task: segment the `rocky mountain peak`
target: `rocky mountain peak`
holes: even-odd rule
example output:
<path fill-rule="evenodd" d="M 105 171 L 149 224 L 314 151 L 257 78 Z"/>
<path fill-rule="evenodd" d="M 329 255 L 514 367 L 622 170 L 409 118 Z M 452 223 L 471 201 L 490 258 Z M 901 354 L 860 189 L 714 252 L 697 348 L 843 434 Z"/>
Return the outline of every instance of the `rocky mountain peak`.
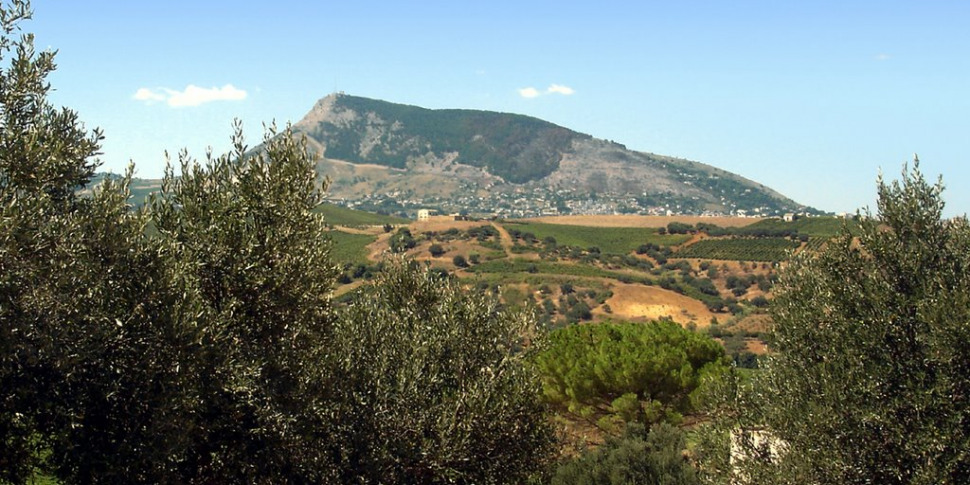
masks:
<path fill-rule="evenodd" d="M 346 95 L 340 92 L 334 92 L 318 100 L 307 114 L 293 126 L 302 131 L 315 129 L 320 123 L 327 122 L 332 123 L 339 126 L 344 125 L 349 121 L 356 119 L 356 113 L 350 110 L 338 106 L 338 102 L 339 98 Z"/>

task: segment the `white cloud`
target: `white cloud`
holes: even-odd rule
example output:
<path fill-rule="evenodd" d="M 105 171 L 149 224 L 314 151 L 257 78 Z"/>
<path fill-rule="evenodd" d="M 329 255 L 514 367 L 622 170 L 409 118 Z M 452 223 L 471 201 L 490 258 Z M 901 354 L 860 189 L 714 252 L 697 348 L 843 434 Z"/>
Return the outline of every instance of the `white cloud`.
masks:
<path fill-rule="evenodd" d="M 198 106 L 205 103 L 216 101 L 238 101 L 247 98 L 247 92 L 235 87 L 231 84 L 227 84 L 221 87 L 204 88 L 189 84 L 183 91 L 179 91 L 166 88 L 155 89 L 143 88 L 138 89 L 133 97 L 134 99 L 151 103 L 165 101 L 170 107 L 185 107 Z"/>
<path fill-rule="evenodd" d="M 571 95 L 575 93 L 573 89 L 563 85 L 553 84 L 547 89 L 547 93 L 550 94 L 554 93 L 564 95 Z"/>
<path fill-rule="evenodd" d="M 875 60 L 881 61 L 885 61 L 891 59 L 891 57 L 889 54 L 881 53 L 875 56 Z"/>
<path fill-rule="evenodd" d="M 521 96 L 525 98 L 534 98 L 546 95 L 556 94 L 568 96 L 574 94 L 575 90 L 567 86 L 556 84 L 552 84 L 545 91 L 540 91 L 534 87 L 530 87 L 519 89 L 518 91 Z"/>
<path fill-rule="evenodd" d="M 133 99 L 150 102 L 161 101 L 165 100 L 165 94 L 158 93 L 146 88 L 141 88 L 136 91 L 133 97 Z"/>

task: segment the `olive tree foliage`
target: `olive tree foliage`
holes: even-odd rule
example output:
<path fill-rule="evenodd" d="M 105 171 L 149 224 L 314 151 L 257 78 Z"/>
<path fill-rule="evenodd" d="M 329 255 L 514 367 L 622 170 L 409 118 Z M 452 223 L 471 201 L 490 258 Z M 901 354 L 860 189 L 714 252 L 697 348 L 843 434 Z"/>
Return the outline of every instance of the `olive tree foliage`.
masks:
<path fill-rule="evenodd" d="M 55 53 L 51 51 L 35 53 L 32 34 L 20 34 L 19 23 L 31 16 L 29 1 L 14 0 L 0 7 L 0 118 L 0 156 L 3 164 L 0 181 L 5 201 L 14 196 L 25 197 L 38 197 L 42 195 L 53 203 L 67 203 L 75 200 L 74 191 L 85 184 L 93 174 L 97 164 L 93 159 L 100 149 L 101 133 L 96 130 L 89 133 L 82 127 L 75 112 L 66 108 L 56 109 L 47 102 L 46 97 L 50 87 L 45 78 L 55 69 L 54 59 Z"/>
<path fill-rule="evenodd" d="M 198 329 L 191 364 L 198 379 L 193 392 L 192 420 L 183 425 L 189 441 L 179 464 L 181 480 L 204 482 L 247 482 L 325 479 L 328 462 L 322 447 L 326 433 L 325 400 L 329 384 L 324 363 L 333 319 L 329 296 L 338 271 L 329 256 L 330 244 L 324 237 L 324 219 L 312 210 L 322 201 L 322 189 L 305 146 L 287 130 L 278 134 L 270 127 L 261 149 L 248 152 L 237 123 L 232 152 L 198 163 L 183 152 L 179 155 L 180 175 L 169 166 L 160 193 L 149 203 L 156 241 L 162 248 L 161 256 L 175 275 L 197 313 L 190 318 L 192 327 Z"/>
<path fill-rule="evenodd" d="M 185 162 L 180 179 L 169 172 L 164 193 L 147 209 L 133 210 L 128 201 L 130 175 L 89 188 L 101 139 L 99 131 L 87 132 L 70 109 L 55 110 L 47 102 L 47 75 L 54 69 L 53 52 L 34 54 L 31 35 L 13 39 L 20 22 L 31 15 L 27 2 L 13 1 L 0 7 L 0 54 L 6 62 L 0 74 L 0 452 L 0 482 L 22 483 L 41 470 L 67 482 L 168 483 L 283 480 L 319 476 L 325 462 L 308 449 L 319 432 L 315 421 L 305 416 L 319 400 L 305 398 L 327 383 L 301 362 L 321 348 L 316 340 L 327 325 L 327 295 L 333 274 L 312 208 L 317 197 L 305 152 L 284 136 L 261 154 L 242 160 L 241 153 L 209 161 L 209 169 Z"/>
<path fill-rule="evenodd" d="M 72 113 L 58 114 L 46 106 L 41 91 L 31 101 L 10 107 L 31 93 L 10 96 L 5 114 L 16 113 L 3 129 L 0 240 L 0 306 L 2 355 L 0 409 L 0 481 L 23 482 L 40 469 L 70 483 L 320 482 L 335 474 L 332 460 L 325 456 L 327 378 L 323 369 L 326 340 L 333 319 L 328 297 L 336 273 L 322 229 L 322 217 L 312 212 L 321 196 L 311 158 L 290 133 L 269 133 L 262 150 L 248 154 L 237 129 L 234 152 L 199 164 L 182 153 L 179 177 L 169 168 L 160 194 L 144 209 L 134 210 L 128 204 L 130 174 L 118 181 L 106 180 L 85 197 L 76 192 L 89 182 L 100 134 L 87 135 Z M 15 82 L 14 86 L 44 86 L 44 82 Z M 37 77 L 49 71 L 26 69 Z M 39 119 L 28 124 L 22 118 L 29 115 Z"/>
<path fill-rule="evenodd" d="M 735 432 L 735 458 L 733 475 L 755 483 L 865 483 L 898 484 L 963 483 L 970 474 L 970 228 L 965 218 L 943 219 L 942 184 L 928 184 L 920 172 L 918 162 L 897 181 L 878 183 L 878 216 L 863 218 L 858 239 L 843 233 L 818 254 L 798 254 L 781 276 L 772 307 L 775 322 L 773 352 L 763 373 L 749 384 L 737 385 L 731 405 L 722 409 Z M 770 439 L 750 440 L 740 431 L 755 429 Z M 766 448 L 773 443 L 774 454 Z"/>
<path fill-rule="evenodd" d="M 529 360 L 538 347 L 539 330 L 534 315 L 503 309 L 494 297 L 465 290 L 457 281 L 403 259 L 389 260 L 376 282 L 339 313 L 335 331 L 336 376 L 341 384 L 334 389 L 341 404 L 336 421 L 344 427 L 334 438 L 339 442 L 343 483 L 477 483 L 523 483 L 528 475 L 539 470 L 550 455 L 555 440 L 545 409 L 539 398 L 539 381 Z"/>
<path fill-rule="evenodd" d="M 168 401 L 177 377 L 172 372 L 178 359 L 168 340 L 179 340 L 166 311 L 156 318 L 155 309 L 171 306 L 173 293 L 166 291 L 164 272 L 141 238 L 147 221 L 145 213 L 128 210 L 126 181 L 107 183 L 90 197 L 79 197 L 76 191 L 88 183 L 95 169 L 101 134 L 84 130 L 74 112 L 49 106 L 46 76 L 54 69 L 53 52 L 34 53 L 31 35 L 18 36 L 18 23 L 31 15 L 27 2 L 15 1 L 0 6 L 0 53 L 3 63 L 0 73 L 0 481 L 24 482 L 40 467 L 80 481 L 102 472 L 143 476 L 167 455 L 177 439 L 155 441 L 160 437 L 176 437 L 169 418 L 177 409 L 149 409 L 159 401 Z M 151 455 L 157 459 L 126 461 L 136 455 Z M 107 467 L 108 457 L 119 460 L 117 466 Z M 98 449 L 100 457 L 92 457 L 92 449 Z"/>

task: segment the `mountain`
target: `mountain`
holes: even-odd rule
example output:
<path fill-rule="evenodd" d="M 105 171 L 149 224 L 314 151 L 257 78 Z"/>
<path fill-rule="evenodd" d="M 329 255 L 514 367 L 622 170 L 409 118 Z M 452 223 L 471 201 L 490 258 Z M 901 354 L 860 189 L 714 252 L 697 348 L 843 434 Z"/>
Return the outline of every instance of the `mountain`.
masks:
<path fill-rule="evenodd" d="M 814 212 L 767 187 L 740 176 L 702 163 L 667 156 L 629 150 L 617 143 L 599 139 L 536 118 L 514 114 L 458 109 L 429 109 L 337 93 L 319 100 L 304 118 L 292 126 L 296 135 L 305 135 L 310 150 L 319 157 L 318 172 L 331 178 L 330 198 L 347 205 L 391 212 L 412 212 L 421 207 L 513 216 L 567 213 L 703 213 L 775 215 L 788 212 Z"/>

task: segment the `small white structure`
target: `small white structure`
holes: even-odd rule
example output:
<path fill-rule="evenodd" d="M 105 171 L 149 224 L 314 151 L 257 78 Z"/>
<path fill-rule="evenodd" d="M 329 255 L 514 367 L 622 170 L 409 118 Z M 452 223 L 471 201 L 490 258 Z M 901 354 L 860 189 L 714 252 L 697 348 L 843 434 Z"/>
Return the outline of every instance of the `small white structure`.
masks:
<path fill-rule="evenodd" d="M 743 429 L 739 428 L 731 431 L 730 438 L 730 463 L 735 475 L 734 483 L 741 484 L 749 484 L 749 478 L 739 470 L 742 461 L 753 458 L 752 454 L 761 455 L 761 459 L 767 459 L 773 462 L 778 460 L 782 455 L 788 451 L 788 443 L 774 436 L 768 430 L 761 428 L 755 428 Z"/>
<path fill-rule="evenodd" d="M 418 221 L 428 221 L 431 216 L 434 215 L 435 211 L 427 209 L 419 209 L 417 213 L 417 217 Z"/>

